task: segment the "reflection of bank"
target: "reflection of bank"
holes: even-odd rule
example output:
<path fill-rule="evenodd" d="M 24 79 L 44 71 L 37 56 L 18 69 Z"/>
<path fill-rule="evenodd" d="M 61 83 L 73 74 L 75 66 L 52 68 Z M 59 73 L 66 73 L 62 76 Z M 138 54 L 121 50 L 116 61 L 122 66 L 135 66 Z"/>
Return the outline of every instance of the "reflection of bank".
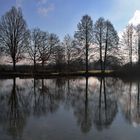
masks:
<path fill-rule="evenodd" d="M 134 84 L 134 83 L 131 82 L 125 86 L 125 88 L 124 93 L 123 91 L 121 98 L 120 96 L 119 101 L 121 108 L 122 113 L 125 117 L 126 121 L 134 126 L 140 125 L 140 98 L 139 100 L 140 96 L 139 98 L 140 94 L 140 84 L 139 82 Z"/>
<path fill-rule="evenodd" d="M 107 89 L 106 88 L 106 80 L 105 78 L 101 78 L 100 81 L 100 87 L 99 100 L 98 105 L 95 105 L 94 116 L 94 123 L 96 127 L 98 130 L 102 130 L 104 128 L 108 128 L 110 126 L 114 119 L 116 115 L 118 110 L 117 107 L 117 100 L 113 98 L 113 95 L 108 93 Z"/>

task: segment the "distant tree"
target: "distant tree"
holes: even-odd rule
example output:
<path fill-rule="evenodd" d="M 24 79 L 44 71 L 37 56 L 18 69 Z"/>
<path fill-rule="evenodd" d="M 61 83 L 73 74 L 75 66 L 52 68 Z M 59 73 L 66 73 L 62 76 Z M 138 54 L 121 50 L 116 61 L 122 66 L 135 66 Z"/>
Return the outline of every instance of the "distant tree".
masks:
<path fill-rule="evenodd" d="M 44 64 L 52 57 L 55 46 L 58 44 L 59 40 L 57 36 L 57 35 L 50 33 L 52 34 L 46 33 L 48 32 L 39 31 L 39 39 L 38 44 L 39 44 L 38 48 L 39 54 L 39 60 L 41 61 L 42 67 L 43 68 L 44 68 Z"/>
<path fill-rule="evenodd" d="M 2 16 L 0 22 L 0 46 L 3 46 L 6 54 L 10 55 L 11 59 L 12 57 L 13 66 L 13 70 L 15 70 L 15 66 L 17 61 L 20 59 L 25 47 L 28 45 L 28 32 L 26 22 L 23 17 L 22 12 L 23 11 L 19 8 L 12 7 L 9 11 L 5 13 L 6 14 Z"/>
<path fill-rule="evenodd" d="M 51 50 L 52 54 L 51 57 L 52 61 L 54 57 L 56 52 L 56 48 L 60 45 L 60 41 L 58 36 L 56 34 L 52 33 L 49 34 L 48 43 L 52 49 Z"/>
<path fill-rule="evenodd" d="M 30 59 L 33 61 L 34 65 L 34 70 L 36 70 L 36 64 L 39 58 L 39 54 L 38 49 L 40 44 L 39 43 L 40 38 L 39 37 L 40 29 L 36 28 L 37 29 L 33 29 L 32 33 L 31 31 L 30 40 L 30 45 L 28 47 L 28 51 Z"/>
<path fill-rule="evenodd" d="M 39 43 L 38 47 L 39 57 L 39 61 L 41 61 L 42 69 L 44 69 L 44 65 L 47 60 L 49 59 L 51 52 L 51 48 L 48 44 L 48 41 L 47 41 L 49 34 L 47 32 L 41 31 L 39 28 L 38 35 L 39 33 L 38 45 Z"/>
<path fill-rule="evenodd" d="M 62 44 L 57 44 L 59 45 L 55 46 L 53 54 L 53 59 L 56 66 L 56 69 L 60 72 L 62 69 L 62 64 L 66 63 L 65 62 L 65 50 Z"/>
<path fill-rule="evenodd" d="M 69 68 L 69 66 L 72 61 L 76 60 L 77 56 L 78 58 L 78 53 L 79 51 L 77 47 L 77 45 L 75 41 L 71 36 L 67 34 L 64 38 L 63 44 L 65 48 L 65 56 L 66 62 L 68 66 L 68 70 Z"/>
<path fill-rule="evenodd" d="M 74 37 L 79 41 L 82 46 L 84 46 L 86 54 L 85 57 L 86 55 L 86 73 L 88 73 L 88 58 L 89 54 L 88 56 L 89 47 L 91 44 L 93 40 L 93 22 L 90 16 L 86 15 L 84 15 L 81 20 L 77 27 L 78 29 L 75 33 Z"/>
<path fill-rule="evenodd" d="M 138 38 L 138 42 L 137 46 L 139 47 L 137 47 L 138 53 L 138 64 L 140 64 L 140 23 L 138 26 L 137 24 L 136 30 Z"/>
<path fill-rule="evenodd" d="M 57 59 L 59 54 L 57 53 L 59 52 L 58 49 L 59 51 L 60 42 L 59 38 L 56 34 L 52 33 L 49 35 L 49 42 L 48 43 L 52 49 L 52 54 L 50 58 L 51 58 L 50 62 L 55 63 L 56 65 L 57 61 L 60 61 L 61 59 L 61 58 L 58 60 Z M 61 48 L 60 51 L 61 53 Z"/>
<path fill-rule="evenodd" d="M 127 54 L 129 61 L 131 67 L 132 65 L 132 58 L 134 49 L 133 44 L 134 46 L 133 42 L 134 28 L 132 24 L 130 25 L 128 25 L 124 31 L 122 37 L 121 43 L 125 48 L 125 49 L 128 54 Z"/>

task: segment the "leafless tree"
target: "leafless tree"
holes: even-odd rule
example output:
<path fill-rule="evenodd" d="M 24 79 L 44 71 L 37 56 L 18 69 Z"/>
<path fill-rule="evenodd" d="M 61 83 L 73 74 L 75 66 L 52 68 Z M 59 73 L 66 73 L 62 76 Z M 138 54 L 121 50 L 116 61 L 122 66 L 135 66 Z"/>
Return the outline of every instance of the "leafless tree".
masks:
<path fill-rule="evenodd" d="M 59 45 L 55 46 L 53 54 L 53 60 L 56 66 L 56 69 L 60 72 L 62 69 L 62 64 L 66 63 L 65 62 L 65 50 L 62 44 L 57 44 Z"/>
<path fill-rule="evenodd" d="M 36 70 L 36 64 L 39 58 L 39 54 L 38 49 L 40 44 L 39 43 L 40 38 L 39 37 L 40 29 L 36 28 L 35 30 L 34 28 L 30 35 L 30 45 L 28 47 L 29 58 L 30 56 L 29 60 L 30 59 L 33 61 L 34 65 L 34 70 Z"/>
<path fill-rule="evenodd" d="M 115 51 L 118 47 L 119 38 L 116 31 L 113 26 L 111 22 L 107 20 L 104 20 L 104 18 L 99 18 L 96 22 L 94 26 L 94 41 L 97 46 L 98 47 L 99 47 L 100 60 L 101 70 L 104 70 L 105 72 L 107 61 L 108 56 L 113 54 L 113 55 L 117 55 L 114 53 L 116 53 Z"/>
<path fill-rule="evenodd" d="M 100 62 L 101 70 L 103 70 L 103 50 L 104 46 L 105 34 L 105 22 L 104 18 L 100 17 L 102 18 L 99 18 L 96 22 L 94 26 L 94 41 L 97 46 L 98 48 L 99 46 L 100 58 Z"/>
<path fill-rule="evenodd" d="M 59 38 L 56 34 L 52 33 L 49 35 L 49 43 L 47 43 L 51 46 L 52 50 L 52 54 L 50 58 L 52 59 L 50 61 L 53 63 L 57 63 L 57 61 L 61 61 L 61 54 L 59 57 L 59 53 L 60 55 L 62 50 L 61 49 L 62 44 L 60 47 L 60 42 Z"/>
<path fill-rule="evenodd" d="M 125 47 L 125 51 L 129 54 L 126 55 L 129 57 L 129 61 L 131 67 L 132 65 L 132 57 L 134 49 L 133 39 L 134 35 L 133 37 L 134 33 L 134 28 L 132 24 L 130 25 L 128 25 L 124 31 L 122 37 L 121 44 Z"/>
<path fill-rule="evenodd" d="M 39 60 L 40 62 L 41 60 L 42 68 L 44 68 L 44 64 L 49 61 L 50 57 L 51 59 L 53 54 L 54 48 L 57 44 L 58 44 L 59 40 L 57 36 L 56 35 L 51 33 L 51 34 L 48 33 L 40 30 L 39 28 L 38 31 L 38 35 L 37 42 L 38 46 L 37 44 L 37 48 L 39 55 L 38 61 Z"/>
<path fill-rule="evenodd" d="M 137 25 L 136 29 L 138 40 L 138 45 L 137 43 L 138 48 L 137 46 L 138 54 L 138 62 L 140 65 L 140 24 L 138 25 Z"/>
<path fill-rule="evenodd" d="M 88 54 L 89 50 L 89 46 L 90 46 L 93 40 L 93 22 L 90 16 L 86 15 L 84 15 L 81 20 L 79 24 L 77 26 L 78 30 L 76 31 L 74 36 L 81 44 L 85 49 L 86 55 L 85 54 L 86 58 L 86 73 L 88 73 L 88 56 L 89 56 Z"/>
<path fill-rule="evenodd" d="M 66 62 L 68 66 L 68 70 L 69 68 L 69 66 L 71 62 L 75 60 L 78 56 L 78 51 L 79 53 L 77 46 L 77 45 L 74 39 L 68 34 L 64 37 L 64 39 L 63 44 L 65 48 L 65 56 Z"/>
<path fill-rule="evenodd" d="M 108 52 L 112 52 L 113 50 L 113 53 L 115 49 L 116 50 L 118 46 L 119 38 L 117 32 L 114 27 L 112 23 L 111 22 L 107 20 L 105 23 L 105 28 L 106 26 L 105 31 L 105 47 L 104 62 L 104 71 L 106 69 L 107 55 Z"/>
<path fill-rule="evenodd" d="M 24 49 L 28 44 L 28 33 L 29 35 L 27 28 L 26 22 L 23 17 L 22 10 L 19 8 L 12 7 L 6 14 L 1 17 L 0 24 L 0 43 L 2 47 L 3 45 L 6 54 L 10 55 L 11 59 L 12 57 L 13 66 L 13 70 L 15 70 L 15 67 L 17 60 L 18 62 L 22 55 L 22 54 L 25 49 Z"/>
<path fill-rule="evenodd" d="M 38 42 L 39 46 L 38 44 L 39 57 L 39 61 L 41 61 L 42 67 L 44 70 L 44 65 L 47 60 L 49 59 L 51 52 L 51 48 L 48 44 L 48 39 L 47 41 L 49 34 L 48 33 L 43 31 L 39 30 L 39 37 Z"/>

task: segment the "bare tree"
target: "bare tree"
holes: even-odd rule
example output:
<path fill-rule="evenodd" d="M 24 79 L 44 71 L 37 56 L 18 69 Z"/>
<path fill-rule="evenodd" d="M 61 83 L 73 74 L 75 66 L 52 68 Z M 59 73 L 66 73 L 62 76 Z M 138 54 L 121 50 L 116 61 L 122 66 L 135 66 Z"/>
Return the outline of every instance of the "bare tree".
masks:
<path fill-rule="evenodd" d="M 113 26 L 111 22 L 107 20 L 106 22 L 104 19 L 105 18 L 99 18 L 96 22 L 94 26 L 94 41 L 97 46 L 98 47 L 99 47 L 100 60 L 101 70 L 104 71 L 105 71 L 106 67 L 107 61 L 108 56 L 112 55 L 113 52 L 113 56 L 116 55 L 116 51 L 115 51 L 118 47 L 119 38 L 116 31 Z"/>
<path fill-rule="evenodd" d="M 137 47 L 138 53 L 138 64 L 140 64 L 140 23 L 138 26 L 137 24 L 136 30 L 138 38 L 138 42 L 137 46 L 139 47 Z"/>
<path fill-rule="evenodd" d="M 39 57 L 39 61 L 41 61 L 42 68 L 44 69 L 44 65 L 47 60 L 48 60 L 50 56 L 51 50 L 50 46 L 48 45 L 48 41 L 47 41 L 49 34 L 47 32 L 41 31 L 39 28 L 38 33 L 38 45 L 37 49 L 38 47 Z"/>
<path fill-rule="evenodd" d="M 114 28 L 111 22 L 107 20 L 105 23 L 106 28 L 105 29 L 105 47 L 104 62 L 104 72 L 106 68 L 107 57 L 107 53 L 113 51 L 113 53 L 115 49 L 116 50 L 118 46 L 119 38 L 117 32 Z"/>
<path fill-rule="evenodd" d="M 77 46 L 77 45 L 74 39 L 68 34 L 64 37 L 64 39 L 63 44 L 65 48 L 65 56 L 66 62 L 68 66 L 68 70 L 69 68 L 69 66 L 71 62 L 75 60 L 78 56 L 78 51 L 79 53 Z"/>
<path fill-rule="evenodd" d="M 60 72 L 62 69 L 62 64 L 66 63 L 65 62 L 65 50 L 62 44 L 57 44 L 59 45 L 55 46 L 53 54 L 53 59 L 56 66 L 56 69 Z"/>
<path fill-rule="evenodd" d="M 134 28 L 132 24 L 130 25 L 128 25 L 123 33 L 121 43 L 125 48 L 125 49 L 128 54 L 127 55 L 129 58 L 128 57 L 129 61 L 131 67 L 132 65 L 132 56 L 134 48 L 133 47 L 133 42 Z"/>
<path fill-rule="evenodd" d="M 84 15 L 81 20 L 77 27 L 78 29 L 75 33 L 74 37 L 80 42 L 82 46 L 84 46 L 86 53 L 85 52 L 86 56 L 86 75 L 88 72 L 88 55 L 89 47 L 91 44 L 93 40 L 93 22 L 90 16 L 86 15 Z"/>
<path fill-rule="evenodd" d="M 103 70 L 103 50 L 104 46 L 105 34 L 105 22 L 104 18 L 100 17 L 102 18 L 99 18 L 96 22 L 94 26 L 94 40 L 95 44 L 99 47 L 100 58 L 100 62 L 101 70 Z"/>
<path fill-rule="evenodd" d="M 41 61 L 42 67 L 43 68 L 44 68 L 44 64 L 52 57 L 53 53 L 54 47 L 58 44 L 59 40 L 57 36 L 57 35 L 50 33 L 52 34 L 50 34 L 46 32 L 44 32 L 40 30 L 38 30 L 38 36 L 39 34 L 38 41 L 38 45 L 37 49 L 38 47 L 39 57 L 39 61 Z"/>
<path fill-rule="evenodd" d="M 27 26 L 22 14 L 22 10 L 19 8 L 12 7 L 10 10 L 11 11 L 6 12 L 6 14 L 1 17 L 0 24 L 0 45 L 4 47 L 5 53 L 7 53 L 12 58 L 13 66 L 13 70 L 15 70 L 15 66 L 17 61 L 21 58 L 22 53 L 24 49 L 25 46 L 26 48 L 28 41 L 28 33 Z"/>
<path fill-rule="evenodd" d="M 39 43 L 39 38 L 40 40 L 39 35 L 40 31 L 37 27 L 35 30 L 34 28 L 30 35 L 30 45 L 28 47 L 28 51 L 30 59 L 33 61 L 34 65 L 34 70 L 36 70 L 36 64 L 39 58 L 39 56 L 38 49 L 40 44 Z"/>
<path fill-rule="evenodd" d="M 49 42 L 48 43 L 52 49 L 51 52 L 52 50 L 52 55 L 50 56 L 51 60 L 49 61 L 57 63 L 55 62 L 57 61 L 62 61 L 61 60 L 61 58 L 60 59 L 58 57 L 60 57 L 62 56 L 59 56 L 59 50 L 61 54 L 61 52 L 60 41 L 58 36 L 56 34 L 52 33 L 49 35 Z M 57 60 L 57 58 L 59 59 L 59 60 Z M 60 50 L 59 48 L 60 46 Z"/>

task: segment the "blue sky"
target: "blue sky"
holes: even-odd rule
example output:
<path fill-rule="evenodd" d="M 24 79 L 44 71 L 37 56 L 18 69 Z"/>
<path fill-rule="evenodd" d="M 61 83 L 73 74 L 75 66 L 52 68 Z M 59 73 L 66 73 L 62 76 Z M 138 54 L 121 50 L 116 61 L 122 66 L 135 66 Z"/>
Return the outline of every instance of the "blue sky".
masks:
<path fill-rule="evenodd" d="M 12 7 L 10 6 L 19 6 L 22 8 L 24 16 L 30 29 L 37 27 L 41 28 L 43 30 L 55 33 L 62 39 L 63 38 L 65 34 L 70 33 L 68 34 L 73 35 L 75 30 L 77 29 L 77 24 L 80 20 L 83 15 L 86 14 L 90 15 L 92 18 L 94 23 L 100 17 L 104 17 L 105 19 L 109 19 L 114 25 L 117 31 L 121 31 L 128 23 L 133 17 L 135 12 L 139 10 L 140 10 L 140 1 L 138 0 L 0 0 L 0 16 L 2 15 Z"/>

